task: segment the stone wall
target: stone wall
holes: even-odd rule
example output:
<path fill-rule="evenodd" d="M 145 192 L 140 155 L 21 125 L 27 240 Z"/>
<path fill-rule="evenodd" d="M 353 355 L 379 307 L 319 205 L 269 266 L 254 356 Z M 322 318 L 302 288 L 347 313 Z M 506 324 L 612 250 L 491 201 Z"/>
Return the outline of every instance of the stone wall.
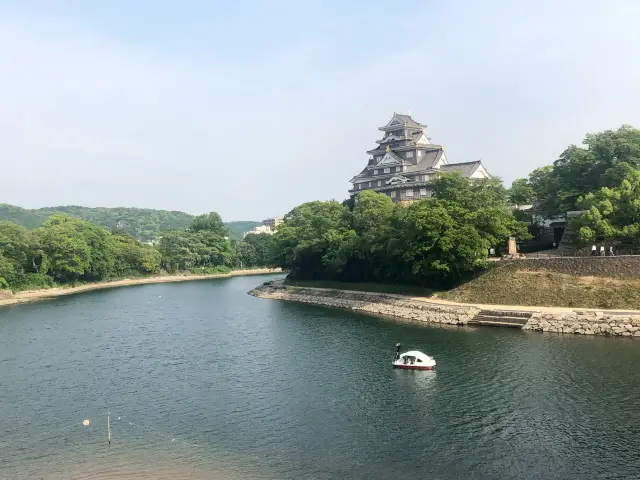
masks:
<path fill-rule="evenodd" d="M 276 280 L 262 285 L 248 293 L 257 297 L 270 299 L 296 301 L 296 302 L 340 308 L 376 314 L 392 316 L 417 321 L 456 325 L 464 325 L 476 316 L 480 309 L 474 307 L 439 305 L 382 294 L 296 287 L 286 287 Z"/>
<path fill-rule="evenodd" d="M 13 297 L 13 295 L 12 291 L 8 290 L 0 290 L 0 300 L 9 299 Z"/>
<path fill-rule="evenodd" d="M 530 269 L 539 271 L 542 270 L 578 276 L 598 276 L 607 277 L 640 278 L 640 256 L 620 256 L 616 257 L 562 257 L 544 258 L 538 259 L 529 257 L 524 259 L 508 260 L 500 262 L 515 265 L 519 270 Z"/>
<path fill-rule="evenodd" d="M 265 283 L 248 293 L 254 296 L 267 299 L 284 300 L 347 309 L 369 313 L 392 316 L 417 321 L 461 326 L 484 316 L 479 307 L 464 304 L 448 305 L 415 300 L 403 296 L 327 289 L 295 287 L 284 286 L 283 282 L 278 280 Z M 534 306 L 530 311 L 517 311 L 532 315 L 521 328 L 525 330 L 570 334 L 640 337 L 640 315 L 635 315 L 631 312 L 601 311 L 561 311 L 552 313 L 536 311 Z M 514 315 L 512 311 L 504 311 L 508 315 Z"/>
<path fill-rule="evenodd" d="M 572 334 L 640 337 L 640 316 L 615 315 L 604 312 L 576 312 L 566 313 L 535 313 L 522 328 L 526 330 Z"/>

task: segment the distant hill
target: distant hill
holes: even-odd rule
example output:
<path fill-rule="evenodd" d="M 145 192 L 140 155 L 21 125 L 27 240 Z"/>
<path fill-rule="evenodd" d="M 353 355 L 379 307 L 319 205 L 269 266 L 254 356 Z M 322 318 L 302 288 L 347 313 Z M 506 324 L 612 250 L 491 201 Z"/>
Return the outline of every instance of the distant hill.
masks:
<path fill-rule="evenodd" d="M 225 224 L 230 231 L 230 238 L 239 240 L 243 238 L 244 233 L 250 230 L 254 227 L 262 224 L 261 222 L 251 221 L 235 221 L 233 222 L 226 222 Z"/>
<path fill-rule="evenodd" d="M 158 237 L 162 232 L 174 229 L 185 230 L 191 223 L 193 216 L 183 212 L 151 209 L 129 208 L 93 208 L 78 206 L 66 206 L 48 207 L 37 209 L 27 209 L 7 204 L 0 204 L 0 220 L 8 220 L 31 229 L 38 228 L 51 214 L 60 213 L 85 219 L 109 229 L 118 228 L 130 234 L 142 242 L 149 242 Z M 224 223 L 230 230 L 230 238 L 241 239 L 244 232 L 261 222 L 241 221 Z"/>

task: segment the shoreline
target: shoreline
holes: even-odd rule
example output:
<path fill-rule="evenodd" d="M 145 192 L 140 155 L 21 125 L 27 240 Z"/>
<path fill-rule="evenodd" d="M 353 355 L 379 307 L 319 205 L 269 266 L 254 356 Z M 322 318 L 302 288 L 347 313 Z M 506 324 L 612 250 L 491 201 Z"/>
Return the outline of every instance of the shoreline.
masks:
<path fill-rule="evenodd" d="M 90 291 L 138 285 L 203 280 L 219 278 L 228 278 L 238 276 L 245 276 L 271 274 L 282 273 L 281 269 L 275 269 L 264 268 L 260 269 L 248 269 L 234 270 L 228 273 L 210 274 L 203 275 L 191 274 L 156 276 L 126 279 L 91 283 L 74 287 L 55 287 L 47 289 L 29 290 L 13 293 L 8 298 L 0 298 L 0 307 L 18 304 Z"/>
<path fill-rule="evenodd" d="M 517 328 L 523 330 L 569 334 L 632 337 L 640 337 L 640 311 L 631 311 L 563 308 L 557 307 L 533 307 L 498 305 L 468 304 L 424 297 L 322 288 L 286 286 L 282 281 L 270 281 L 260 285 L 248 293 L 253 296 L 265 299 L 290 301 L 332 307 L 388 316 L 429 323 L 463 326 L 485 326 Z"/>

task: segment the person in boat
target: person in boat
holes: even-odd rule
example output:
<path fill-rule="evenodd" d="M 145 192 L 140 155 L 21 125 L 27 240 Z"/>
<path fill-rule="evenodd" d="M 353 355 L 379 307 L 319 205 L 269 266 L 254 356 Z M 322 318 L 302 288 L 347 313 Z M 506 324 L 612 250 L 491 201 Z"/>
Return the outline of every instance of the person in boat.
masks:
<path fill-rule="evenodd" d="M 396 352 L 394 356 L 394 361 L 397 361 L 400 357 L 400 351 L 401 345 L 400 343 L 396 343 Z"/>

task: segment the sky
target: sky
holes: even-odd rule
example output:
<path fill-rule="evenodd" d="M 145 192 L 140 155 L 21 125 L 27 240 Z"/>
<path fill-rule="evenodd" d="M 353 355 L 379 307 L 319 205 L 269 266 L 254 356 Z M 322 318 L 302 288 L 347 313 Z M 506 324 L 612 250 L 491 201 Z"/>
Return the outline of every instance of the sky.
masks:
<path fill-rule="evenodd" d="M 555 160 L 569 144 L 580 144 L 585 134 L 629 124 L 640 127 L 640 28 L 640 4 L 637 0 L 441 1 L 401 2 L 351 1 L 249 1 L 217 2 L 194 0 L 25 1 L 0 0 L 0 202 L 31 208 L 59 205 L 158 208 L 197 214 L 216 210 L 226 220 L 257 220 L 284 214 L 306 200 L 348 199 L 349 179 L 367 165 L 368 151 L 382 135 L 376 128 L 387 123 L 395 112 L 409 113 L 424 125 L 435 143 L 443 144 L 450 162 L 482 160 L 489 172 L 509 182 Z"/>

